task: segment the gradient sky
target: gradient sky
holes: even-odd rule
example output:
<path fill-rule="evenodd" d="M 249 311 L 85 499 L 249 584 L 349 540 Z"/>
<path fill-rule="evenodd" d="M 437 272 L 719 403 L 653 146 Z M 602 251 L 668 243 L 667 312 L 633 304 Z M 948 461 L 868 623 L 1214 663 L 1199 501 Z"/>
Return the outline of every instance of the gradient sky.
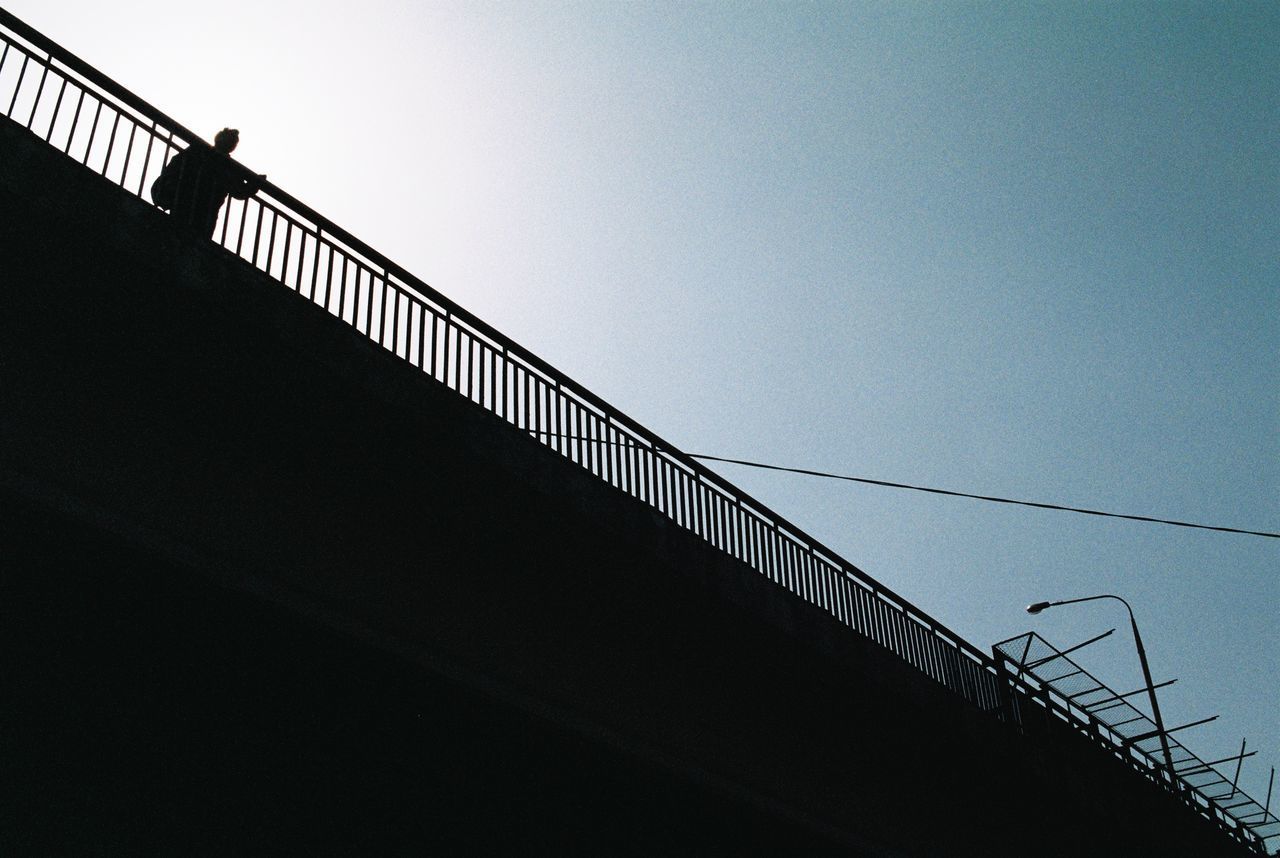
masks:
<path fill-rule="evenodd" d="M 6 7 L 207 139 L 224 124 L 242 129 L 238 157 L 685 450 L 954 489 L 1275 532 L 1280 521 L 1280 3 L 644 3 L 224 2 L 181 11 L 158 1 L 4 0 Z M 1080 653 L 1080 660 L 1118 688 L 1142 685 L 1122 607 L 1105 601 L 1026 616 L 1025 603 L 1114 591 L 1133 603 L 1157 680 L 1179 678 L 1160 698 L 1170 726 L 1218 713 L 1220 721 L 1179 735 L 1206 760 L 1236 753 L 1242 736 L 1261 753 L 1245 765 L 1243 786 L 1262 800 L 1269 766 L 1280 765 L 1280 540 L 1089 518 L 722 466 L 728 478 L 981 647 L 1032 628 L 1064 647 L 1116 626 L 1118 634 Z"/>

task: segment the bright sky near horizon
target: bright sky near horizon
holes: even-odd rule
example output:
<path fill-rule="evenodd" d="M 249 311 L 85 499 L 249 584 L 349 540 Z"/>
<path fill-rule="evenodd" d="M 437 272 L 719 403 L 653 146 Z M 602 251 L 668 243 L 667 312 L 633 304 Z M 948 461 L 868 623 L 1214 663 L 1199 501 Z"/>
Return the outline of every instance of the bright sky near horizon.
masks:
<path fill-rule="evenodd" d="M 669 440 L 690 451 L 953 489 L 1267 531 L 1280 531 L 1280 2 L 837 3 L 395 2 L 344 4 L 236 0 L 179 9 L 153 0 L 3 0 L 6 8 L 205 138 L 226 124 L 241 128 L 239 158 Z M 1118 688 L 1142 685 L 1122 607 L 1105 601 L 1025 615 L 1028 602 L 1114 592 L 1133 603 L 1157 680 L 1179 678 L 1160 698 L 1170 726 L 1219 713 L 1220 720 L 1179 736 L 1206 760 L 1237 753 L 1242 736 L 1260 753 L 1246 763 L 1241 784 L 1261 800 L 1270 766 L 1280 764 L 1280 541 L 1016 508 L 723 466 L 716 470 L 980 647 L 1033 628 L 1064 647 L 1116 626 L 1118 634 L 1080 653 L 1080 660 Z"/>

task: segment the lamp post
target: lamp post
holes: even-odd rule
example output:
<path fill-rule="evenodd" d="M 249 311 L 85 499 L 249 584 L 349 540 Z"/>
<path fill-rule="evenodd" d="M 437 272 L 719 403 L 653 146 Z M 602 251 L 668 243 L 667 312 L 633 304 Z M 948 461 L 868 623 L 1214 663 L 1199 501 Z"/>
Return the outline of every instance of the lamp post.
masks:
<path fill-rule="evenodd" d="M 1160 739 L 1169 779 L 1173 777 L 1174 769 L 1170 750 L 1144 646 L 1130 605 L 1121 597 L 1109 594 L 1057 601 L 1049 601 L 1033 603 L 1026 608 L 1028 613 L 1035 615 L 1050 607 L 1104 599 L 1113 599 L 1122 603 L 1128 611 L 1137 651 L 1140 661 L 1153 714 L 1153 719 Z"/>

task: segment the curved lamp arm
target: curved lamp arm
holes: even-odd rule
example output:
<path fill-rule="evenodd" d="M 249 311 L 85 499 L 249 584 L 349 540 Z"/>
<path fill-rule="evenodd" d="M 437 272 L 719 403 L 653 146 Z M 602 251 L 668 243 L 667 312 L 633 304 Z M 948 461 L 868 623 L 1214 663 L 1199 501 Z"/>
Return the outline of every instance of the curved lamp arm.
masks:
<path fill-rule="evenodd" d="M 1065 600 L 1037 602 L 1027 606 L 1026 611 L 1030 614 L 1038 614 L 1048 608 L 1058 606 L 1104 599 L 1111 599 L 1121 602 L 1127 610 L 1153 713 L 1153 718 L 1161 743 L 1167 769 L 1171 777 L 1173 772 L 1173 764 L 1170 750 L 1145 650 L 1131 606 L 1124 598 L 1111 594 L 1101 594 L 1092 596 Z"/>

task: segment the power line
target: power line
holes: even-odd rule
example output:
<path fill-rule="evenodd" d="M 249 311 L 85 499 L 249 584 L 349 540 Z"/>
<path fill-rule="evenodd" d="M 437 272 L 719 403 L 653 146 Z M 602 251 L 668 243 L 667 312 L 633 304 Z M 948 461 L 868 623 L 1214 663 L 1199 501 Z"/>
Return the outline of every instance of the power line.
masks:
<path fill-rule="evenodd" d="M 1144 516 L 1118 513 L 1053 504 L 969 493 L 872 479 L 721 457 L 706 454 L 684 453 L 690 458 L 728 463 L 757 468 L 860 483 L 998 503 L 1031 507 L 1050 510 L 1168 525 L 1173 526 L 1280 539 L 1280 533 L 1249 530 Z"/>
<path fill-rule="evenodd" d="M 997 503 L 1158 524 L 1180 527 L 1280 539 L 1280 533 L 1258 531 L 1090 509 L 956 491 L 819 471 L 781 466 L 704 454 L 691 453 L 680 451 L 681 455 L 695 459 L 727 463 L 756 468 L 859 483 Z M 567 440 L 627 447 L 631 449 L 641 449 L 640 445 L 629 440 L 617 441 L 532 429 L 527 431 L 536 436 L 557 437 Z"/>

